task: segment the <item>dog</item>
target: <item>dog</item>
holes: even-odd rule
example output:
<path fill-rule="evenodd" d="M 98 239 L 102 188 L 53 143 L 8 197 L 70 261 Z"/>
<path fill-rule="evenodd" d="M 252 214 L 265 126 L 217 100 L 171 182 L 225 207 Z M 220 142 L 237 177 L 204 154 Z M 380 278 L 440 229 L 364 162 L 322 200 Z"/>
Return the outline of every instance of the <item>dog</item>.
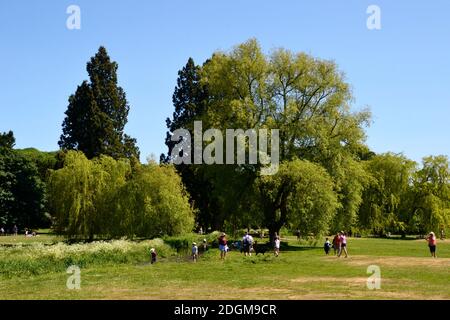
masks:
<path fill-rule="evenodd" d="M 266 243 L 267 244 L 258 244 L 256 240 L 255 243 L 253 245 L 253 250 L 257 256 L 260 253 L 264 255 L 266 254 L 264 253 L 271 250 L 270 246 Z"/>

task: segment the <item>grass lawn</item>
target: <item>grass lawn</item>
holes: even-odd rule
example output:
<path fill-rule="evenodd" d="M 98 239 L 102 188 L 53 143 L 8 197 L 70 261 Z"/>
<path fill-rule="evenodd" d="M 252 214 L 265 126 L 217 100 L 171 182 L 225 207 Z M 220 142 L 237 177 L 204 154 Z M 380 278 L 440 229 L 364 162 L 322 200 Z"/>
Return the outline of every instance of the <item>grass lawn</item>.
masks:
<path fill-rule="evenodd" d="M 321 247 L 309 247 L 291 237 L 287 239 L 289 246 L 276 258 L 270 252 L 263 255 L 245 257 L 238 252 L 230 252 L 225 261 L 220 261 L 218 249 L 212 249 L 194 263 L 187 258 L 168 257 L 162 258 L 154 265 L 149 264 L 149 257 L 145 254 L 136 262 L 89 264 L 81 268 L 81 290 L 67 290 L 66 283 L 69 276 L 64 268 L 39 273 L 35 275 L 25 274 L 3 274 L 0 268 L 0 299 L 199 299 L 362 299 L 450 299 L 450 240 L 438 241 L 437 259 L 431 259 L 425 240 L 404 240 L 357 238 L 348 238 L 349 258 L 325 256 Z M 369 290 L 366 285 L 367 278 L 371 275 L 366 272 L 369 265 L 378 265 L 381 270 L 381 290 Z M 50 243 L 56 239 L 51 236 L 41 236 L 39 240 Z M 7 244 L 14 240 L 2 238 L 0 244 Z M 26 245 L 19 250 L 28 250 Z M 1 259 L 8 259 L 4 254 Z"/>

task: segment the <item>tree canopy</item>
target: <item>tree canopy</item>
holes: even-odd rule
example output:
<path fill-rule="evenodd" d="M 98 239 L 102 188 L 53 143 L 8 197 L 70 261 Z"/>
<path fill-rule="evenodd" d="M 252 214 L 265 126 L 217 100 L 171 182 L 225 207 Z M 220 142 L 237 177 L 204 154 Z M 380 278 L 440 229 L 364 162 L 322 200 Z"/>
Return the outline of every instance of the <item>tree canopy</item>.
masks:
<path fill-rule="evenodd" d="M 112 61 L 104 47 L 100 47 L 97 53 L 87 64 L 87 71 L 91 82 L 83 81 L 74 94 L 69 97 L 69 103 L 63 125 L 63 133 L 60 138 L 59 145 L 62 150 L 80 150 L 89 158 L 104 155 L 108 155 L 116 159 L 124 157 L 138 159 L 139 151 L 136 145 L 136 140 L 124 133 L 125 126 L 130 108 L 128 104 L 124 90 L 118 85 L 117 72 L 118 67 L 117 63 Z"/>
<path fill-rule="evenodd" d="M 180 179 L 171 166 L 159 166 L 155 164 L 144 165 L 140 166 L 133 172 L 129 160 L 122 159 L 116 160 L 108 156 L 103 156 L 89 160 L 83 153 L 70 151 L 66 156 L 64 167 L 51 173 L 48 186 L 50 194 L 50 206 L 52 215 L 55 219 L 55 231 L 71 238 L 86 238 L 91 240 L 95 237 L 106 238 L 113 238 L 125 236 L 131 237 L 153 237 L 161 235 L 174 235 L 190 231 L 193 226 L 193 214 Z"/>

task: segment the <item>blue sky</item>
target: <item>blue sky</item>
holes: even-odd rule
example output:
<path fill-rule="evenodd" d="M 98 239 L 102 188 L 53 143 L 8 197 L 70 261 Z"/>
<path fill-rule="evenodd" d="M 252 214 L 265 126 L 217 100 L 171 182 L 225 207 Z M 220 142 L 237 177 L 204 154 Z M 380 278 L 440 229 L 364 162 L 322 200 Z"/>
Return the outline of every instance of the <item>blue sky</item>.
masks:
<path fill-rule="evenodd" d="M 296 51 L 304 51 L 318 57 L 335 60 L 353 88 L 355 110 L 369 105 L 373 114 L 373 125 L 367 130 L 369 147 L 377 152 L 401 152 L 417 162 L 425 155 L 450 154 L 450 2 L 446 0 L 421 1 L 355 0 L 278 1 L 250 0 L 178 0 L 162 1 L 44 0 L 40 1 L 0 0 L 0 131 L 14 130 L 18 148 L 33 147 L 43 150 L 56 150 L 68 97 L 87 76 L 86 63 L 96 52 L 100 45 L 104 45 L 113 59 L 119 63 L 119 83 L 125 90 L 131 107 L 126 132 L 137 139 L 143 162 L 152 152 L 158 159 L 161 152 L 165 152 L 165 119 L 173 113 L 171 98 L 176 83 L 177 73 L 191 55 L 199 65 L 216 50 L 226 50 L 252 37 L 257 37 L 266 53 L 277 47 L 283 47 Z M 81 8 L 81 30 L 66 29 L 66 9 L 73 3 Z M 381 10 L 381 30 L 367 30 L 367 7 L 372 4 L 378 5 Z"/>

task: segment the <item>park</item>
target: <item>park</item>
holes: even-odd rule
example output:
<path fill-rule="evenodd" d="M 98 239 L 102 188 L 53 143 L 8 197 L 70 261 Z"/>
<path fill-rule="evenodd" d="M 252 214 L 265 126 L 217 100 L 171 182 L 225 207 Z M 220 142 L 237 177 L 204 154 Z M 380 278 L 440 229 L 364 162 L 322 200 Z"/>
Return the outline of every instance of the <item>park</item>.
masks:
<path fill-rule="evenodd" d="M 185 133 L 198 127 L 198 119 L 212 128 L 237 127 L 257 114 L 268 112 L 256 127 L 281 129 L 279 149 L 279 170 L 267 176 L 262 164 L 243 161 L 251 153 L 252 143 L 240 143 L 241 154 L 234 155 L 234 147 L 227 151 L 226 158 L 242 160 L 235 163 L 174 164 L 170 156 L 161 155 L 159 164 L 153 159 L 141 164 L 136 140 L 121 132 L 129 107 L 115 75 L 117 64 L 111 61 L 103 46 L 87 65 L 91 83 L 84 81 L 70 98 L 58 151 L 45 153 L 35 149 L 15 149 L 14 132 L 1 133 L 0 159 L 3 235 L 0 239 L 0 285 L 3 299 L 365 299 L 449 299 L 450 245 L 444 237 L 449 225 L 450 168 L 447 156 L 425 157 L 421 166 L 401 154 L 375 154 L 364 144 L 364 127 L 370 114 L 364 110 L 353 114 L 344 106 L 348 88 L 334 63 L 281 49 L 268 56 L 263 55 L 256 39 L 251 39 L 222 55 L 215 55 L 202 67 L 195 65 L 191 58 L 181 71 L 174 97 L 176 112 L 173 119 L 167 121 L 169 155 L 178 148 L 179 137 L 172 139 L 170 133 L 182 128 Z M 259 81 L 260 89 L 252 89 L 223 98 L 230 82 L 224 84 L 218 75 L 229 74 L 227 68 L 262 69 L 263 79 L 234 79 L 238 88 L 247 88 L 250 82 Z M 231 246 L 253 227 L 261 231 L 258 247 L 265 246 L 264 253 L 246 256 Z M 324 255 L 323 243 L 337 233 L 348 236 L 348 256 Z M 199 109 L 194 113 L 188 99 L 199 101 L 204 94 L 203 90 L 222 92 L 217 101 L 196 102 Z M 265 100 L 260 104 L 253 104 L 251 113 L 240 113 L 242 95 Z M 292 80 L 292 72 L 298 76 L 304 73 L 314 74 L 306 88 Z M 192 260 L 190 250 L 203 242 L 208 249 Z M 263 106 L 277 104 L 282 116 L 273 114 Z M 270 73 L 286 71 L 278 83 Z M 230 234 L 229 245 L 222 243 L 220 235 Z M 203 104 L 209 103 L 208 117 L 202 116 Z M 211 80 L 206 84 L 194 79 L 201 76 Z M 110 126 L 102 126 L 97 120 L 110 121 Z M 249 59 L 245 55 L 261 57 L 259 62 Z M 117 117 L 123 122 L 113 131 Z M 323 122 L 323 114 L 329 114 L 329 121 Z M 302 107 L 287 107 L 294 102 Z M 302 133 L 302 128 L 310 128 L 309 133 Z"/>
<path fill-rule="evenodd" d="M 392 21 L 406 16 L 394 5 L 365 6 L 348 4 L 292 4 L 282 10 L 243 3 L 224 2 L 221 9 L 183 2 L 135 6 L 117 2 L 106 7 L 82 0 L 65 10 L 47 3 L 40 12 L 47 22 L 16 28 L 5 41 L 11 49 L 1 61 L 0 150 L 0 300 L 430 300 L 450 300 L 450 167 L 447 122 L 450 97 L 447 75 L 450 70 L 438 57 L 428 55 L 447 50 L 438 32 L 445 29 L 430 22 L 421 31 L 427 46 L 407 35 L 418 31 L 392 29 Z M 210 309 L 179 303 L 177 316 L 205 316 Z M 269 301 L 265 308 L 245 304 L 221 311 L 237 314 L 272 311 Z M 337 41 L 351 38 L 356 40 L 351 48 Z M 430 5 L 436 17 L 447 11 Z M 259 14 L 245 16 L 236 6 Z M 21 20 L 25 25 L 39 18 L 34 16 Z M 4 22 L 14 27 L 15 20 L 9 17 Z M 24 11 L 16 4 L 13 13 Z M 331 18 L 341 16 L 339 25 Z M 234 19 L 225 20 L 225 11 Z M 425 55 L 427 64 L 418 63 Z"/>
<path fill-rule="evenodd" d="M 218 248 L 213 248 L 201 254 L 197 263 L 193 263 L 187 250 L 178 252 L 160 241 L 145 240 L 132 243 L 95 243 L 79 245 L 71 250 L 68 245 L 56 244 L 63 239 L 43 233 L 40 237 L 28 238 L 0 237 L 1 276 L 0 299 L 170 299 L 193 300 L 228 299 L 232 300 L 341 299 L 413 299 L 450 299 L 448 271 L 450 264 L 450 240 L 438 241 L 438 259 L 430 259 L 425 240 L 409 237 L 405 240 L 380 238 L 348 238 L 349 258 L 326 256 L 321 246 L 315 247 L 305 240 L 297 241 L 296 237 L 282 234 L 282 242 L 287 242 L 289 246 L 283 246 L 279 257 L 275 258 L 272 251 L 263 255 L 244 257 L 239 251 L 230 251 L 225 261 L 220 261 Z M 80 288 L 71 290 L 65 285 L 69 276 L 65 271 L 71 264 L 80 266 Z M 369 265 L 378 265 L 381 271 L 381 285 L 379 289 L 368 289 L 367 280 L 372 275 L 366 271 Z M 157 248 L 159 254 L 157 263 L 150 265 L 149 250 L 151 246 Z M 200 237 L 193 234 L 191 238 Z"/>

